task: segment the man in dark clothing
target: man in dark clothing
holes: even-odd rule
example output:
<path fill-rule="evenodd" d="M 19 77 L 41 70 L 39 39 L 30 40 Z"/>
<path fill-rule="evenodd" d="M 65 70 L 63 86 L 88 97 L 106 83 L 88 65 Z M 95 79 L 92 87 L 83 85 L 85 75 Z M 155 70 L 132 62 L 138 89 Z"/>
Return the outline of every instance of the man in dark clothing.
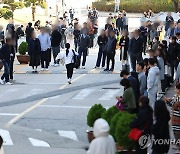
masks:
<path fill-rule="evenodd" d="M 10 71 L 10 67 L 11 57 L 14 56 L 12 52 L 12 45 L 13 43 L 12 38 L 8 37 L 10 38 L 6 38 L 6 42 L 4 46 L 0 49 L 0 58 L 2 61 L 4 68 L 4 72 L 2 76 L 1 75 L 0 83 L 2 84 L 6 84 L 4 83 L 11 85 L 12 83 L 9 82 Z M 5 78 L 5 82 L 4 81 Z"/>
<path fill-rule="evenodd" d="M 71 23 L 73 22 L 74 18 L 74 11 L 75 13 L 74 9 L 71 8 L 70 11 L 69 9 Z"/>
<path fill-rule="evenodd" d="M 123 18 L 121 14 L 119 14 L 117 19 L 116 22 L 116 26 L 118 29 L 120 33 L 122 33 L 123 27 Z"/>
<path fill-rule="evenodd" d="M 133 91 L 135 96 L 136 101 L 136 105 L 138 109 L 139 104 L 138 103 L 140 90 L 139 86 L 138 81 L 136 78 L 129 74 L 130 73 L 126 70 L 122 70 L 120 74 L 121 79 L 122 78 L 125 78 L 129 80 L 132 86 Z"/>
<path fill-rule="evenodd" d="M 143 41 L 143 49 L 144 55 L 146 55 L 146 51 L 147 41 L 148 30 L 146 26 L 146 22 L 145 24 L 144 22 L 140 28 L 140 33 L 141 31 L 140 36 Z"/>
<path fill-rule="evenodd" d="M 24 36 L 24 31 L 23 30 L 24 26 L 22 25 L 18 27 L 16 31 L 16 32 L 18 36 L 19 37 Z"/>
<path fill-rule="evenodd" d="M 86 59 L 87 55 L 90 42 L 90 39 L 88 35 L 87 34 L 87 30 L 85 29 L 84 28 L 83 33 L 80 38 L 79 51 L 78 50 L 79 54 L 79 58 L 80 60 L 83 53 L 83 55 L 82 68 L 85 69 Z"/>
<path fill-rule="evenodd" d="M 129 51 L 131 60 L 131 63 L 133 71 L 136 71 L 136 62 L 139 62 L 143 60 L 142 57 L 143 46 L 143 42 L 141 38 L 140 37 L 140 32 L 139 30 L 135 30 L 134 34 L 134 38 L 130 41 L 129 47 Z"/>
<path fill-rule="evenodd" d="M 172 18 L 170 11 L 166 17 L 165 30 L 167 32 L 169 28 L 171 23 L 174 22 L 173 16 Z"/>
<path fill-rule="evenodd" d="M 110 31 L 109 34 L 108 41 L 106 46 L 107 58 L 107 65 L 105 70 L 103 71 L 113 71 L 114 69 L 115 62 L 115 58 L 116 50 L 115 52 L 116 48 L 117 40 L 115 37 L 115 33 L 114 31 Z M 112 65 L 111 69 L 109 69 L 110 60 L 112 61 Z"/>
<path fill-rule="evenodd" d="M 32 23 L 28 23 L 28 26 L 27 26 L 25 31 L 26 35 L 26 41 L 28 44 L 30 37 L 31 39 L 32 33 L 34 30 L 34 28 L 32 28 Z"/>
<path fill-rule="evenodd" d="M 51 43 L 53 54 L 54 61 L 54 65 L 55 67 L 59 65 L 59 61 L 56 61 L 56 58 L 60 51 L 60 45 L 62 38 L 62 36 L 58 30 L 58 27 L 57 26 L 53 26 L 53 31 L 51 37 Z"/>

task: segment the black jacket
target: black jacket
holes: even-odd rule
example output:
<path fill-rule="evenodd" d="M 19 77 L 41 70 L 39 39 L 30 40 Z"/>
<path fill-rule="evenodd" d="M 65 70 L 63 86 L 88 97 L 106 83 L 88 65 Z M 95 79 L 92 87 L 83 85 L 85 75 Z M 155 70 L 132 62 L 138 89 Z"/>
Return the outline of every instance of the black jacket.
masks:
<path fill-rule="evenodd" d="M 98 37 L 98 44 L 99 46 L 103 46 L 107 43 L 108 39 L 108 37 L 104 36 L 105 37 L 99 36 Z"/>
<path fill-rule="evenodd" d="M 11 46 L 7 44 L 5 44 L 5 46 L 4 44 L 0 50 L 0 59 L 7 62 L 10 62 L 11 58 L 11 56 L 9 55 L 13 54 L 13 57 L 15 53 L 12 52 L 12 46 Z"/>
<path fill-rule="evenodd" d="M 26 38 L 30 39 L 33 31 L 34 29 L 34 28 L 27 26 L 26 31 L 25 29 L 26 37 Z"/>
<path fill-rule="evenodd" d="M 123 18 L 121 17 L 122 18 L 117 18 L 116 23 L 116 27 L 119 27 L 117 28 L 122 27 L 123 27 Z"/>
<path fill-rule="evenodd" d="M 175 43 L 171 43 L 169 44 L 169 49 L 168 49 L 168 57 L 169 57 L 169 62 L 171 63 L 172 62 L 177 60 L 178 52 L 180 52 L 180 50 L 178 49 L 178 46 L 179 44 L 176 42 Z M 179 51 L 178 50 L 179 50 Z"/>
<path fill-rule="evenodd" d="M 54 47 L 58 47 L 59 46 L 62 39 L 62 36 L 58 30 L 54 30 L 52 33 L 51 38 L 51 46 Z"/>
<path fill-rule="evenodd" d="M 131 39 L 129 49 L 130 54 L 135 54 L 142 53 L 143 46 L 143 42 L 141 38 L 140 37 L 136 40 L 135 38 Z"/>
<path fill-rule="evenodd" d="M 80 39 L 80 30 L 76 29 L 74 29 L 73 34 L 74 34 L 74 38 L 79 39 Z"/>
<path fill-rule="evenodd" d="M 90 39 L 88 35 L 86 35 L 85 39 L 82 34 L 81 36 L 80 39 L 80 45 L 78 45 L 82 48 L 88 48 L 90 44 Z"/>
<path fill-rule="evenodd" d="M 107 45 L 107 51 L 106 49 L 108 55 L 109 54 L 115 54 L 116 50 L 117 39 L 115 37 L 114 39 L 112 43 L 111 44 L 108 42 L 112 41 L 110 40 L 114 38 L 110 38 L 109 36 L 107 44 L 106 47 Z"/>

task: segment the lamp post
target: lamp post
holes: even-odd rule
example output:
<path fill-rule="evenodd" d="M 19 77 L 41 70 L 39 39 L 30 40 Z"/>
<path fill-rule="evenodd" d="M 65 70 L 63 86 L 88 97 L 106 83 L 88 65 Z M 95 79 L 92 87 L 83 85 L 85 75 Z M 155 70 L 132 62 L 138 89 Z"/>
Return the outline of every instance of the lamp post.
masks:
<path fill-rule="evenodd" d="M 119 10 L 120 6 L 120 0 L 115 0 L 115 7 L 114 11 L 115 13 Z"/>

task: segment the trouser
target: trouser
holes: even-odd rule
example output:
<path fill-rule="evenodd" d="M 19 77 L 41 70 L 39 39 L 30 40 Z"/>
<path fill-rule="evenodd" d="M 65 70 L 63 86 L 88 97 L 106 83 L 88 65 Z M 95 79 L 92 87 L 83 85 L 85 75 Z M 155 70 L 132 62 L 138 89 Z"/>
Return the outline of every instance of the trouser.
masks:
<path fill-rule="evenodd" d="M 156 100 L 158 89 L 158 85 L 157 88 L 154 89 L 150 91 L 148 91 L 148 97 L 150 102 L 149 103 L 149 104 L 152 108 L 154 111 L 154 107 Z"/>
<path fill-rule="evenodd" d="M 103 46 L 100 46 L 99 49 L 98 56 L 96 64 L 97 67 L 100 67 L 101 60 L 102 58 L 102 67 L 106 66 L 105 65 L 106 55 L 106 51 L 103 50 Z"/>
<path fill-rule="evenodd" d="M 145 38 L 143 44 L 143 52 L 145 55 L 146 51 L 147 43 L 147 38 Z"/>
<path fill-rule="evenodd" d="M 5 80 L 5 82 L 9 82 L 10 66 L 10 62 L 3 61 L 2 63 L 3 63 L 4 68 L 4 72 L 2 76 L 1 77 L 2 80 L 6 79 Z"/>
<path fill-rule="evenodd" d="M 111 69 L 114 69 L 115 61 L 115 53 L 108 53 L 107 56 L 107 67 L 106 65 L 107 69 L 109 69 L 110 59 L 112 61 L 112 65 Z"/>
<path fill-rule="evenodd" d="M 135 54 L 130 54 L 131 64 L 131 68 L 132 66 L 133 71 L 136 71 L 136 62 L 139 62 L 143 60 L 142 55 L 142 53 L 139 53 Z"/>
<path fill-rule="evenodd" d="M 162 92 L 165 92 L 166 86 L 166 84 L 165 80 L 161 80 L 161 88 Z"/>
<path fill-rule="evenodd" d="M 93 45 L 94 41 L 93 43 L 94 38 L 94 34 L 90 34 L 90 47 L 92 48 L 94 44 Z"/>
<path fill-rule="evenodd" d="M 83 53 L 83 57 L 82 66 L 85 66 L 86 62 L 86 60 L 88 48 L 79 47 L 79 58 L 81 63 L 81 57 Z"/>
<path fill-rule="evenodd" d="M 123 28 L 123 24 L 122 26 L 118 26 L 119 34 L 122 34 Z"/>
<path fill-rule="evenodd" d="M 66 36 L 64 35 L 62 35 L 61 48 L 65 49 L 63 48 L 65 48 L 66 40 Z"/>
<path fill-rule="evenodd" d="M 128 32 L 128 25 L 124 25 L 123 28 L 123 30 L 127 30 Z"/>
<path fill-rule="evenodd" d="M 48 68 L 49 64 L 49 52 L 47 51 L 41 51 L 41 67 L 44 68 Z"/>
<path fill-rule="evenodd" d="M 75 51 L 77 51 L 77 50 L 79 46 L 79 38 L 74 38 Z"/>
<path fill-rule="evenodd" d="M 67 78 L 70 79 L 72 78 L 74 65 L 75 64 L 71 63 L 66 65 L 67 73 Z"/>
<path fill-rule="evenodd" d="M 54 64 L 59 64 L 59 60 L 56 60 L 57 55 L 60 53 L 60 47 L 59 46 L 57 47 L 52 47 L 53 54 Z"/>
<path fill-rule="evenodd" d="M 13 70 L 14 72 L 13 67 L 14 63 L 14 59 L 11 59 L 10 64 L 10 79 L 13 80 Z"/>
<path fill-rule="evenodd" d="M 94 34 L 93 43 L 93 47 L 96 48 L 97 46 L 97 41 L 98 35 L 96 34 Z"/>

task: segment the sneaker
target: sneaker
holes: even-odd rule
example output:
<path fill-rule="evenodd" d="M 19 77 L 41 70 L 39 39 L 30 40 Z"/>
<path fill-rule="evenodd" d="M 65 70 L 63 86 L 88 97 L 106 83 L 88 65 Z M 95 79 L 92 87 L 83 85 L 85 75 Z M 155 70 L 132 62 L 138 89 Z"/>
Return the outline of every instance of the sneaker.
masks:
<path fill-rule="evenodd" d="M 12 85 L 12 83 L 11 82 L 7 82 L 4 84 L 8 85 Z"/>
<path fill-rule="evenodd" d="M 82 69 L 85 69 L 85 66 L 82 66 Z"/>
<path fill-rule="evenodd" d="M 50 69 L 47 68 L 43 70 L 47 71 Z"/>
<path fill-rule="evenodd" d="M 71 80 L 70 78 L 68 83 L 71 84 Z"/>
<path fill-rule="evenodd" d="M 109 71 L 113 72 L 114 69 L 111 68 Z"/>
<path fill-rule="evenodd" d="M 54 67 L 58 67 L 60 65 L 58 64 L 54 64 Z"/>
<path fill-rule="evenodd" d="M 94 69 L 99 69 L 99 67 L 95 66 Z"/>
<path fill-rule="evenodd" d="M 1 78 L 0 80 L 0 84 L 4 85 L 5 84 L 3 80 Z"/>
<path fill-rule="evenodd" d="M 44 68 L 41 68 L 41 71 L 44 71 Z"/>
<path fill-rule="evenodd" d="M 105 69 L 103 70 L 105 71 L 109 71 L 109 69 L 107 68 Z"/>

